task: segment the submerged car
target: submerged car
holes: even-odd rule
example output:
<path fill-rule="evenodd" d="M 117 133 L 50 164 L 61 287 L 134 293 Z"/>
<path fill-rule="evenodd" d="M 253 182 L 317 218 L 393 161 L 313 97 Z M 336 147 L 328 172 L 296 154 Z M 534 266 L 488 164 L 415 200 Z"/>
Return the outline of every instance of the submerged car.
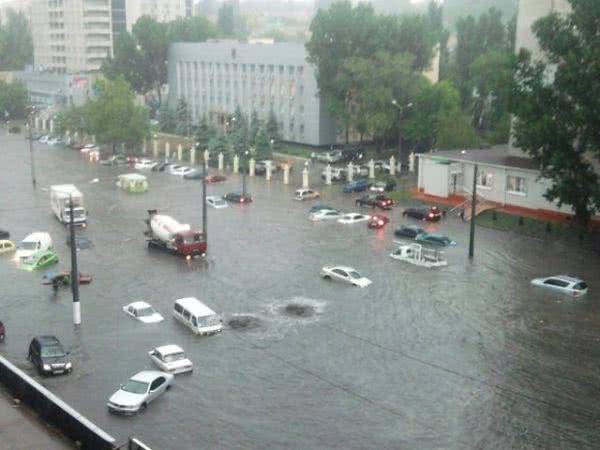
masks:
<path fill-rule="evenodd" d="M 141 371 L 133 376 L 112 395 L 108 401 L 107 406 L 110 411 L 125 414 L 133 414 L 146 408 L 148 404 L 162 394 L 172 386 L 174 378 L 172 374 L 159 371 Z"/>
<path fill-rule="evenodd" d="M 330 210 L 335 209 L 325 204 L 316 204 L 309 209 L 309 214 L 312 213 L 322 210 L 328 209 Z"/>
<path fill-rule="evenodd" d="M 452 246 L 456 245 L 456 242 L 452 240 L 448 237 L 444 235 L 436 233 L 431 233 L 423 232 L 416 236 L 415 240 L 422 243 L 431 244 L 439 246 Z"/>
<path fill-rule="evenodd" d="M 119 165 L 125 165 L 129 164 L 129 162 L 128 158 L 124 155 L 114 155 L 106 159 L 100 161 L 101 166 L 102 165 L 110 165 L 114 166 Z"/>
<path fill-rule="evenodd" d="M 365 206 L 373 208 L 379 208 L 383 210 L 388 210 L 392 208 L 393 204 L 393 200 L 381 194 L 368 194 L 356 200 L 355 204 L 358 206 Z"/>
<path fill-rule="evenodd" d="M 63 271 L 63 272 L 47 274 L 42 278 L 42 285 L 50 285 L 58 287 L 61 286 L 71 286 L 71 271 Z M 79 284 L 89 284 L 92 280 L 92 276 L 88 274 L 84 274 L 80 272 L 79 275 Z"/>
<path fill-rule="evenodd" d="M 429 208 L 423 207 L 413 207 L 407 208 L 402 212 L 403 216 L 414 218 L 419 220 L 434 221 L 440 221 L 444 213 L 436 206 L 433 206 Z"/>
<path fill-rule="evenodd" d="M 210 175 L 206 177 L 206 183 L 215 183 L 222 182 L 226 181 L 227 178 L 225 176 L 221 175 Z"/>
<path fill-rule="evenodd" d="M 184 174 L 183 177 L 185 179 L 203 179 L 205 176 L 205 171 L 202 169 L 192 169 L 192 170 Z"/>
<path fill-rule="evenodd" d="M 226 208 L 229 206 L 227 202 L 221 198 L 216 196 L 207 196 L 206 199 L 206 203 L 213 208 L 218 209 Z"/>
<path fill-rule="evenodd" d="M 367 224 L 368 228 L 377 229 L 383 228 L 390 221 L 389 217 L 382 215 L 378 214 L 373 216 L 372 216 Z"/>
<path fill-rule="evenodd" d="M 344 186 L 343 191 L 345 193 L 362 192 L 368 189 L 368 185 L 369 185 L 368 181 L 365 179 L 359 179 L 349 183 Z"/>
<path fill-rule="evenodd" d="M 190 168 L 191 167 L 174 165 L 169 167 L 169 173 L 172 175 L 180 176 L 184 177 L 187 174 L 191 173 L 194 169 Z"/>
<path fill-rule="evenodd" d="M 346 213 L 341 216 L 337 221 L 342 224 L 352 224 L 369 221 L 371 217 L 369 215 L 365 215 L 357 213 Z"/>
<path fill-rule="evenodd" d="M 122 308 L 125 313 L 134 318 L 144 323 L 157 323 L 163 321 L 163 316 L 159 313 L 155 311 L 153 307 L 149 304 L 143 301 L 138 301 L 126 305 Z"/>
<path fill-rule="evenodd" d="M 176 345 L 164 345 L 151 350 L 148 354 L 153 363 L 162 371 L 173 374 L 178 374 L 193 371 L 193 364 L 185 355 L 183 349 Z"/>
<path fill-rule="evenodd" d="M 37 270 L 46 268 L 55 264 L 59 262 L 58 256 L 51 250 L 42 250 L 35 253 L 29 257 L 22 261 L 22 268 L 26 270 Z"/>
<path fill-rule="evenodd" d="M 228 193 L 223 196 L 223 199 L 229 202 L 244 204 L 245 203 L 250 203 L 253 201 L 252 197 L 248 194 L 244 194 L 236 192 L 231 192 L 233 193 Z"/>
<path fill-rule="evenodd" d="M 0 239 L 9 239 L 10 237 L 10 232 L 6 231 L 8 230 L 0 229 Z"/>
<path fill-rule="evenodd" d="M 321 276 L 325 279 L 332 279 L 348 283 L 363 288 L 368 286 L 373 283 L 367 278 L 362 275 L 352 267 L 344 266 L 324 266 L 321 271 Z"/>
<path fill-rule="evenodd" d="M 141 158 L 135 163 L 134 168 L 138 170 L 152 170 L 158 163 L 155 161 L 151 159 L 145 158 Z"/>
<path fill-rule="evenodd" d="M 369 185 L 369 191 L 373 192 L 377 192 L 380 193 L 392 191 L 394 190 L 396 186 L 396 182 L 392 180 L 387 180 L 389 181 L 377 181 Z"/>
<path fill-rule="evenodd" d="M 565 275 L 558 275 L 554 276 L 541 278 L 535 278 L 530 282 L 535 286 L 547 288 L 566 294 L 576 297 L 582 296 L 587 293 L 588 289 L 587 283 L 580 279 Z"/>
<path fill-rule="evenodd" d="M 72 370 L 72 362 L 68 359 L 68 354 L 64 349 L 60 341 L 54 336 L 47 335 L 34 337 L 30 344 L 28 352 L 28 358 L 38 370 L 40 374 L 44 375 L 70 373 Z"/>
<path fill-rule="evenodd" d="M 414 225 L 402 225 L 393 232 L 396 237 L 406 237 L 414 239 L 420 234 L 425 232 L 424 229 Z"/>
<path fill-rule="evenodd" d="M 320 196 L 319 192 L 315 191 L 311 189 L 297 189 L 295 192 L 294 199 L 297 200 L 301 201 L 315 199 L 319 198 Z"/>
<path fill-rule="evenodd" d="M 0 255 L 5 254 L 11 253 L 16 251 L 16 245 L 13 241 L 7 240 L 0 240 Z"/>
<path fill-rule="evenodd" d="M 309 220 L 314 221 L 332 220 L 336 220 L 341 217 L 341 213 L 334 209 L 320 209 L 320 210 L 313 212 L 309 214 Z"/>

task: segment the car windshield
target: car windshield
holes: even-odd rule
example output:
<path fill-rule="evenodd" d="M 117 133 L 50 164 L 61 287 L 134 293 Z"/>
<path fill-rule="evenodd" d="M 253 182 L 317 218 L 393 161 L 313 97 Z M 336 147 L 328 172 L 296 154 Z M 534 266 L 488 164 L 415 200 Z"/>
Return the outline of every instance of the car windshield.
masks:
<path fill-rule="evenodd" d="M 175 353 L 166 355 L 163 357 L 163 361 L 168 363 L 178 361 L 186 358 L 183 352 L 178 352 L 180 353 Z"/>
<path fill-rule="evenodd" d="M 574 287 L 575 290 L 583 290 L 587 289 L 587 284 L 584 282 L 579 282 L 581 283 L 577 283 Z"/>
<path fill-rule="evenodd" d="M 213 202 L 215 206 L 219 206 L 226 205 L 226 202 L 224 200 L 220 199 L 215 199 Z"/>
<path fill-rule="evenodd" d="M 41 352 L 41 356 L 44 357 L 61 357 L 65 356 L 65 353 L 63 349 L 59 346 L 50 346 L 46 347 L 42 347 Z"/>
<path fill-rule="evenodd" d="M 149 384 L 144 382 L 134 380 L 130 380 L 120 389 L 126 392 L 137 394 L 143 394 L 147 392 Z"/>
<path fill-rule="evenodd" d="M 360 274 L 356 271 L 349 271 L 348 273 L 351 278 L 358 279 L 362 278 L 362 275 Z"/>
<path fill-rule="evenodd" d="M 221 320 L 219 316 L 217 315 L 213 315 L 209 316 L 206 316 L 198 319 L 199 325 L 204 327 L 217 325 L 219 324 Z"/>
<path fill-rule="evenodd" d="M 140 317 L 146 317 L 155 314 L 155 309 L 154 311 L 153 307 L 146 307 L 137 310 L 137 316 Z"/>
<path fill-rule="evenodd" d="M 28 250 L 35 250 L 37 246 L 37 242 L 33 241 L 22 241 L 19 245 L 19 249 Z"/>

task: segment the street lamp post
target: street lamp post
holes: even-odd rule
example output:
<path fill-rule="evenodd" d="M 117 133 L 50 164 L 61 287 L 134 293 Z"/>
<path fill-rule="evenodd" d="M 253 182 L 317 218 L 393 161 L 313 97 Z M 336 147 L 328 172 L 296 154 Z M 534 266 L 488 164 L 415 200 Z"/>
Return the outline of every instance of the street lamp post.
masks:
<path fill-rule="evenodd" d="M 205 242 L 207 243 L 207 202 L 206 204 L 207 196 L 207 185 L 206 178 L 208 174 L 207 164 L 203 164 L 202 190 L 202 230 Z M 196 149 L 198 149 L 201 143 L 196 143 Z"/>
<path fill-rule="evenodd" d="M 73 321 L 74 325 L 79 326 L 81 323 L 81 315 L 79 295 L 79 276 L 77 262 L 77 251 L 74 224 L 74 208 L 72 195 L 69 195 L 70 223 L 70 236 L 71 258 L 71 281 L 73 304 Z"/>
<path fill-rule="evenodd" d="M 477 189 L 478 165 L 475 163 L 473 173 L 473 184 L 472 195 L 470 225 L 469 253 L 469 257 L 471 260 L 474 256 L 475 236 L 475 219 L 476 215 Z"/>
<path fill-rule="evenodd" d="M 244 152 L 244 163 L 242 169 L 242 194 L 245 198 L 246 194 L 246 171 L 248 163 L 248 157 L 249 153 L 247 149 Z"/>
<path fill-rule="evenodd" d="M 31 119 L 33 108 L 28 113 L 27 121 L 28 133 L 29 143 L 30 157 L 31 179 L 34 190 L 36 186 L 35 165 L 33 147 L 32 126 L 32 117 Z"/>

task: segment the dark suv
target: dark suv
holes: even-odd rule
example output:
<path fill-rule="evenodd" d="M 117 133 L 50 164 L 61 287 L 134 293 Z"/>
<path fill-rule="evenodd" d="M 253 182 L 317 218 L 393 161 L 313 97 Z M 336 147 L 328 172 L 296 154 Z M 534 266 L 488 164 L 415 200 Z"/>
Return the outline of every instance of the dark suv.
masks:
<path fill-rule="evenodd" d="M 28 358 L 38 369 L 39 373 L 43 375 L 70 373 L 72 370 L 72 364 L 60 341 L 54 336 L 36 336 L 31 342 L 29 347 Z"/>
<path fill-rule="evenodd" d="M 370 194 L 356 200 L 355 204 L 358 206 L 367 206 L 373 208 L 377 207 L 383 210 L 387 210 L 391 209 L 393 205 L 393 200 L 383 195 L 377 194 Z"/>

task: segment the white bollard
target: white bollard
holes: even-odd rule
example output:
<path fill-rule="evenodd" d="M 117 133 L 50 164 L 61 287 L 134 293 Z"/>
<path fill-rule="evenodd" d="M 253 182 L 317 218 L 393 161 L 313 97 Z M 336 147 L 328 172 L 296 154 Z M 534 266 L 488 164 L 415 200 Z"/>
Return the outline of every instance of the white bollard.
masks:
<path fill-rule="evenodd" d="M 178 161 L 182 161 L 183 159 L 183 148 L 182 144 L 178 144 L 177 149 L 177 157 Z"/>
<path fill-rule="evenodd" d="M 40 128 L 39 123 L 39 119 L 40 118 L 36 117 L 34 119 L 34 125 L 35 129 L 39 129 Z"/>
<path fill-rule="evenodd" d="M 309 188 L 309 171 L 308 167 L 306 167 L 303 169 L 302 176 L 302 188 L 307 189 Z"/>
<path fill-rule="evenodd" d="M 69 138 L 70 136 L 70 130 L 66 130 L 65 133 L 65 137 Z"/>
<path fill-rule="evenodd" d="M 81 312 L 80 303 L 81 302 L 77 301 L 76 302 L 72 302 L 73 304 L 73 321 L 74 325 L 80 325 L 81 323 Z"/>
<path fill-rule="evenodd" d="M 224 156 L 222 152 L 221 151 L 218 155 L 218 171 L 223 171 L 224 169 Z"/>
<path fill-rule="evenodd" d="M 50 119 L 50 133 L 53 134 L 54 132 L 54 120 Z"/>
<path fill-rule="evenodd" d="M 354 170 L 354 166 L 352 162 L 350 162 L 347 167 L 347 180 L 348 182 L 352 182 L 353 180 Z"/>
<path fill-rule="evenodd" d="M 389 172 L 391 176 L 394 176 L 396 171 L 396 160 L 394 156 L 392 155 L 390 158 L 390 170 Z"/>
<path fill-rule="evenodd" d="M 147 141 L 144 137 L 143 141 L 142 150 L 143 155 L 144 154 L 146 154 L 148 149 L 147 148 Z"/>
<path fill-rule="evenodd" d="M 375 178 L 375 167 L 373 159 L 371 159 L 368 164 L 369 168 L 369 178 L 371 179 Z"/>
<path fill-rule="evenodd" d="M 332 183 L 332 171 L 331 166 L 329 163 L 326 167 L 325 172 L 325 184 L 327 185 L 331 185 Z"/>
<path fill-rule="evenodd" d="M 191 149 L 190 147 L 190 163 L 191 165 L 195 165 L 196 159 L 196 150 L 193 146 Z"/>
<path fill-rule="evenodd" d="M 284 185 L 288 185 L 289 183 L 289 176 L 290 168 L 289 164 L 285 163 L 283 167 L 283 181 Z"/>
<path fill-rule="evenodd" d="M 73 134 L 75 135 L 73 136 L 75 141 L 78 142 L 79 138 L 79 133 L 77 131 Z"/>
<path fill-rule="evenodd" d="M 411 152 L 409 156 L 409 170 L 412 174 L 415 170 L 415 161 L 416 157 L 414 152 Z"/>
<path fill-rule="evenodd" d="M 92 140 L 92 143 L 95 144 L 96 144 L 96 136 L 94 135 L 91 136 Z"/>
<path fill-rule="evenodd" d="M 233 173 L 235 174 L 239 173 L 239 157 L 236 153 L 233 158 Z"/>
<path fill-rule="evenodd" d="M 271 181 L 272 169 L 271 162 L 270 160 L 266 162 L 266 179 L 267 181 Z"/>
<path fill-rule="evenodd" d="M 249 175 L 250 177 L 254 177 L 255 175 L 255 162 L 254 158 L 251 158 L 249 162 Z"/>
<path fill-rule="evenodd" d="M 165 142 L 165 159 L 169 159 L 170 157 L 170 142 L 166 141 L 168 142 Z"/>
<path fill-rule="evenodd" d="M 154 158 L 158 158 L 158 142 L 155 138 L 153 141 L 153 154 Z"/>
<path fill-rule="evenodd" d="M 204 152 L 203 157 L 204 155 L 204 164 L 206 169 L 208 169 L 209 163 L 210 154 L 207 148 Z"/>
<path fill-rule="evenodd" d="M 122 143 L 121 145 L 121 149 L 122 153 L 125 153 L 126 148 L 125 147 L 125 143 Z"/>

